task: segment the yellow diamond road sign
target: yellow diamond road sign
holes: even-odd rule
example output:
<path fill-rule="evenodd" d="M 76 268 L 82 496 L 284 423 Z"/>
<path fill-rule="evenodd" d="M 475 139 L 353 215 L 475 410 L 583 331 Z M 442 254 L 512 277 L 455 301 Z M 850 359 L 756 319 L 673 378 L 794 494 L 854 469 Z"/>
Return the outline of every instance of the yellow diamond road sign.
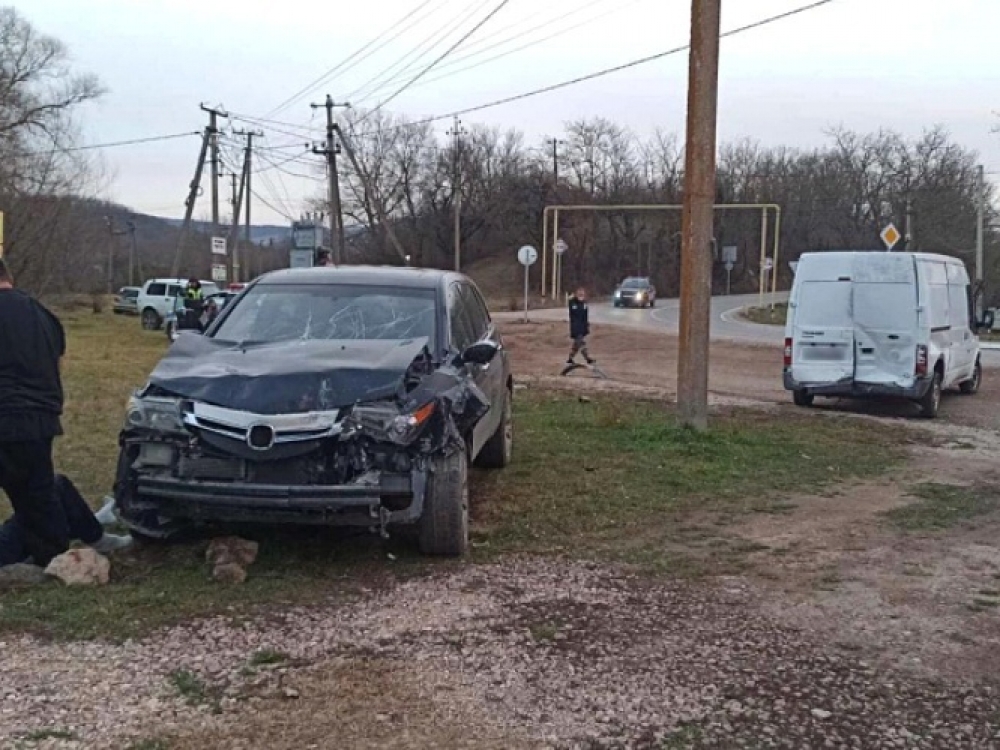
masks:
<path fill-rule="evenodd" d="M 891 250 L 898 243 L 901 238 L 900 233 L 891 222 L 880 234 L 881 239 L 885 243 L 887 250 Z"/>

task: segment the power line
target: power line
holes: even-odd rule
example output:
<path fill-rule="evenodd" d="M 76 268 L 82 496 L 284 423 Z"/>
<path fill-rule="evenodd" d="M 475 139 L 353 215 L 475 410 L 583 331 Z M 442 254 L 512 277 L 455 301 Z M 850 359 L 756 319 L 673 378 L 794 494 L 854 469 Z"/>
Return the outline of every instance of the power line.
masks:
<path fill-rule="evenodd" d="M 479 58 L 485 53 L 531 35 L 543 29 L 580 13 L 607 0 L 595 0 L 583 6 L 576 8 L 557 17 L 548 19 L 526 30 L 477 50 L 455 58 L 447 64 L 439 68 L 441 74 L 421 82 L 418 86 L 424 86 L 437 81 L 445 79 L 482 66 L 566 34 L 611 15 L 619 13 L 627 6 L 635 4 L 641 0 L 632 0 L 624 5 L 616 7 L 572 25 L 561 28 L 543 37 L 526 42 L 524 44 L 470 64 L 457 70 L 452 70 L 464 61 Z M 397 75 L 362 98 L 357 104 L 361 104 L 400 79 L 402 75 Z"/>
<path fill-rule="evenodd" d="M 501 0 L 496 7 L 445 51 L 392 94 L 377 105 L 363 117 L 361 121 L 365 120 L 401 94 L 442 61 L 496 15 L 502 9 L 508 4 L 511 0 Z"/>
<path fill-rule="evenodd" d="M 381 72 L 373 76 L 345 95 L 344 99 L 352 102 L 362 91 L 371 88 L 364 98 L 371 98 L 372 92 L 382 89 L 403 78 L 424 58 L 488 4 L 491 0 L 479 0 L 478 4 L 474 4 L 450 22 L 437 29 Z"/>
<path fill-rule="evenodd" d="M 201 136 L 202 132 L 194 131 L 171 134 L 120 141 L 69 147 L 63 147 L 42 151 L 27 152 L 26 156 L 36 156 L 92 150 L 114 148 L 175 139 L 193 136 Z"/>
<path fill-rule="evenodd" d="M 345 65 L 347 70 L 355 66 L 396 38 L 424 18 L 414 19 L 412 18 L 433 2 L 439 2 L 439 0 L 426 0 L 413 11 L 409 12 L 377 36 L 336 65 L 329 69 L 319 77 L 271 110 L 264 116 L 268 117 L 278 113 L 310 94 L 314 90 L 340 72 L 346 72 Z M 409 19 L 413 19 L 409 27 L 405 28 L 367 54 L 358 59 L 351 66 L 350 63 L 403 23 Z"/>
<path fill-rule="evenodd" d="M 396 127 L 409 127 L 441 121 L 525 99 L 595 79 L 684 52 L 689 49 L 689 45 L 685 44 L 665 51 L 634 60 L 626 63 L 520 94 L 514 95 L 490 102 L 419 120 Z M 817 0 L 816 2 L 742 26 L 720 34 L 720 38 L 727 38 L 777 22 L 806 12 L 834 2 L 834 0 Z"/>
<path fill-rule="evenodd" d="M 272 205 L 269 201 L 265 199 L 252 188 L 250 191 L 252 195 L 264 205 L 271 209 L 271 210 L 292 222 L 296 219 L 289 213 Z"/>

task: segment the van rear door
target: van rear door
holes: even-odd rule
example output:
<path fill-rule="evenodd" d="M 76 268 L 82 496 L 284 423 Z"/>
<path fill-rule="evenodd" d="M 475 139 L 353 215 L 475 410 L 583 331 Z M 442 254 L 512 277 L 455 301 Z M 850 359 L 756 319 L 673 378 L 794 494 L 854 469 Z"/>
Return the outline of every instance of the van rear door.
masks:
<path fill-rule="evenodd" d="M 792 318 L 792 378 L 801 384 L 828 384 L 850 379 L 854 371 L 854 328 L 852 320 L 852 285 L 849 277 L 838 280 L 819 280 L 803 281 L 799 289 Z"/>
<path fill-rule="evenodd" d="M 916 280 L 916 270 L 912 256 L 886 254 L 881 256 L 859 256 L 854 273 L 853 291 L 854 331 L 856 356 L 855 379 L 859 383 L 911 385 L 915 375 L 918 321 L 918 290 Z"/>

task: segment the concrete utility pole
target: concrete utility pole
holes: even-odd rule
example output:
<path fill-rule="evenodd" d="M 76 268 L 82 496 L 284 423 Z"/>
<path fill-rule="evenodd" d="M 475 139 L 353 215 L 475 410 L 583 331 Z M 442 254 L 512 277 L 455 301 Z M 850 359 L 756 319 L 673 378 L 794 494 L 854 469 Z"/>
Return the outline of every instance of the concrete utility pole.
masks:
<path fill-rule="evenodd" d="M 246 135 L 247 143 L 245 151 L 244 179 L 245 201 L 245 238 L 246 258 L 241 259 L 237 255 L 237 265 L 242 271 L 243 266 L 240 260 L 246 263 L 246 270 L 241 276 L 249 280 L 253 278 L 252 269 L 253 254 L 251 215 L 251 202 L 252 192 L 251 188 L 252 166 L 253 140 L 255 136 L 263 136 L 263 131 L 244 131 L 240 130 L 234 132 L 238 135 Z M 236 248 L 234 237 L 234 249 Z M 241 279 L 235 279 L 238 283 Z"/>
<path fill-rule="evenodd" d="M 977 186 L 976 190 L 977 212 L 976 239 L 976 256 L 975 280 L 978 284 L 984 281 L 984 245 L 985 223 L 986 193 L 984 167 L 980 165 L 977 169 Z"/>
<path fill-rule="evenodd" d="M 184 249 L 190 226 L 194 208 L 200 189 L 200 184 L 209 143 L 210 139 L 210 127 L 206 127 L 199 156 L 197 162 L 194 177 L 190 184 L 188 196 L 185 202 L 186 209 L 172 265 L 171 276 L 176 279 L 180 272 Z"/>
<path fill-rule="evenodd" d="M 913 213 L 913 204 L 911 196 L 907 195 L 905 207 L 905 218 L 904 241 L 904 245 L 907 252 L 915 252 L 915 245 L 913 242 L 913 230 L 914 226 Z"/>
<path fill-rule="evenodd" d="M 687 126 L 686 131 L 684 201 L 682 224 L 682 250 L 677 401 L 679 424 L 701 430 L 708 429 L 708 373 L 712 272 L 713 205 L 715 197 L 717 106 L 721 0 L 692 0 Z"/>
<path fill-rule="evenodd" d="M 564 142 L 556 138 L 552 138 L 550 142 L 552 149 L 552 159 L 554 183 L 555 189 L 558 189 L 559 179 L 558 147 L 560 145 L 564 143 Z"/>
<path fill-rule="evenodd" d="M 212 211 L 212 235 L 217 236 L 219 227 L 219 193 L 218 188 L 219 166 L 218 117 L 228 118 L 228 114 L 224 110 L 211 108 L 203 104 L 199 107 L 210 115 L 209 127 L 211 154 L 211 189 Z"/>
<path fill-rule="evenodd" d="M 461 176 L 461 148 L 462 144 L 461 137 L 466 131 L 462 128 L 460 119 L 455 116 L 453 128 L 447 134 L 454 137 L 454 158 L 452 188 L 453 194 L 454 218 L 454 270 L 457 272 L 461 270 L 461 217 L 462 199 Z"/>
<path fill-rule="evenodd" d="M 248 168 L 248 157 L 245 151 L 243 168 L 240 175 L 233 173 L 231 177 L 232 181 L 232 217 L 230 230 L 227 243 L 229 268 L 227 275 L 232 282 L 237 282 L 241 280 L 238 244 L 238 232 Z"/>
<path fill-rule="evenodd" d="M 335 103 L 330 95 L 326 95 L 325 104 L 311 104 L 312 109 L 325 108 L 327 120 L 326 141 L 324 148 L 314 147 L 312 152 L 326 156 L 328 168 L 328 197 L 330 221 L 331 244 L 334 248 L 333 255 L 334 264 L 342 264 L 346 251 L 345 237 L 339 187 L 339 176 L 337 166 L 336 157 L 340 152 L 340 145 L 335 143 L 334 136 L 336 130 L 333 117 L 333 107 L 350 107 L 349 103 Z"/>

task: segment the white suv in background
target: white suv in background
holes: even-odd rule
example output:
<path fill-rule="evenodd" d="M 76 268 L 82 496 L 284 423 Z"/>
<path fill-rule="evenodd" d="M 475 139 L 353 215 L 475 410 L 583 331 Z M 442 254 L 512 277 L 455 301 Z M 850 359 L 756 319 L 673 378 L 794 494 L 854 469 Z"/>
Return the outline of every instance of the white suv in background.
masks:
<path fill-rule="evenodd" d="M 137 308 L 143 328 L 149 330 L 157 330 L 161 328 L 166 317 L 173 312 L 175 299 L 183 294 L 188 283 L 188 279 L 164 278 L 146 280 L 139 293 L 137 303 Z M 220 291 L 215 282 L 200 280 L 203 293 L 206 297 Z"/>

